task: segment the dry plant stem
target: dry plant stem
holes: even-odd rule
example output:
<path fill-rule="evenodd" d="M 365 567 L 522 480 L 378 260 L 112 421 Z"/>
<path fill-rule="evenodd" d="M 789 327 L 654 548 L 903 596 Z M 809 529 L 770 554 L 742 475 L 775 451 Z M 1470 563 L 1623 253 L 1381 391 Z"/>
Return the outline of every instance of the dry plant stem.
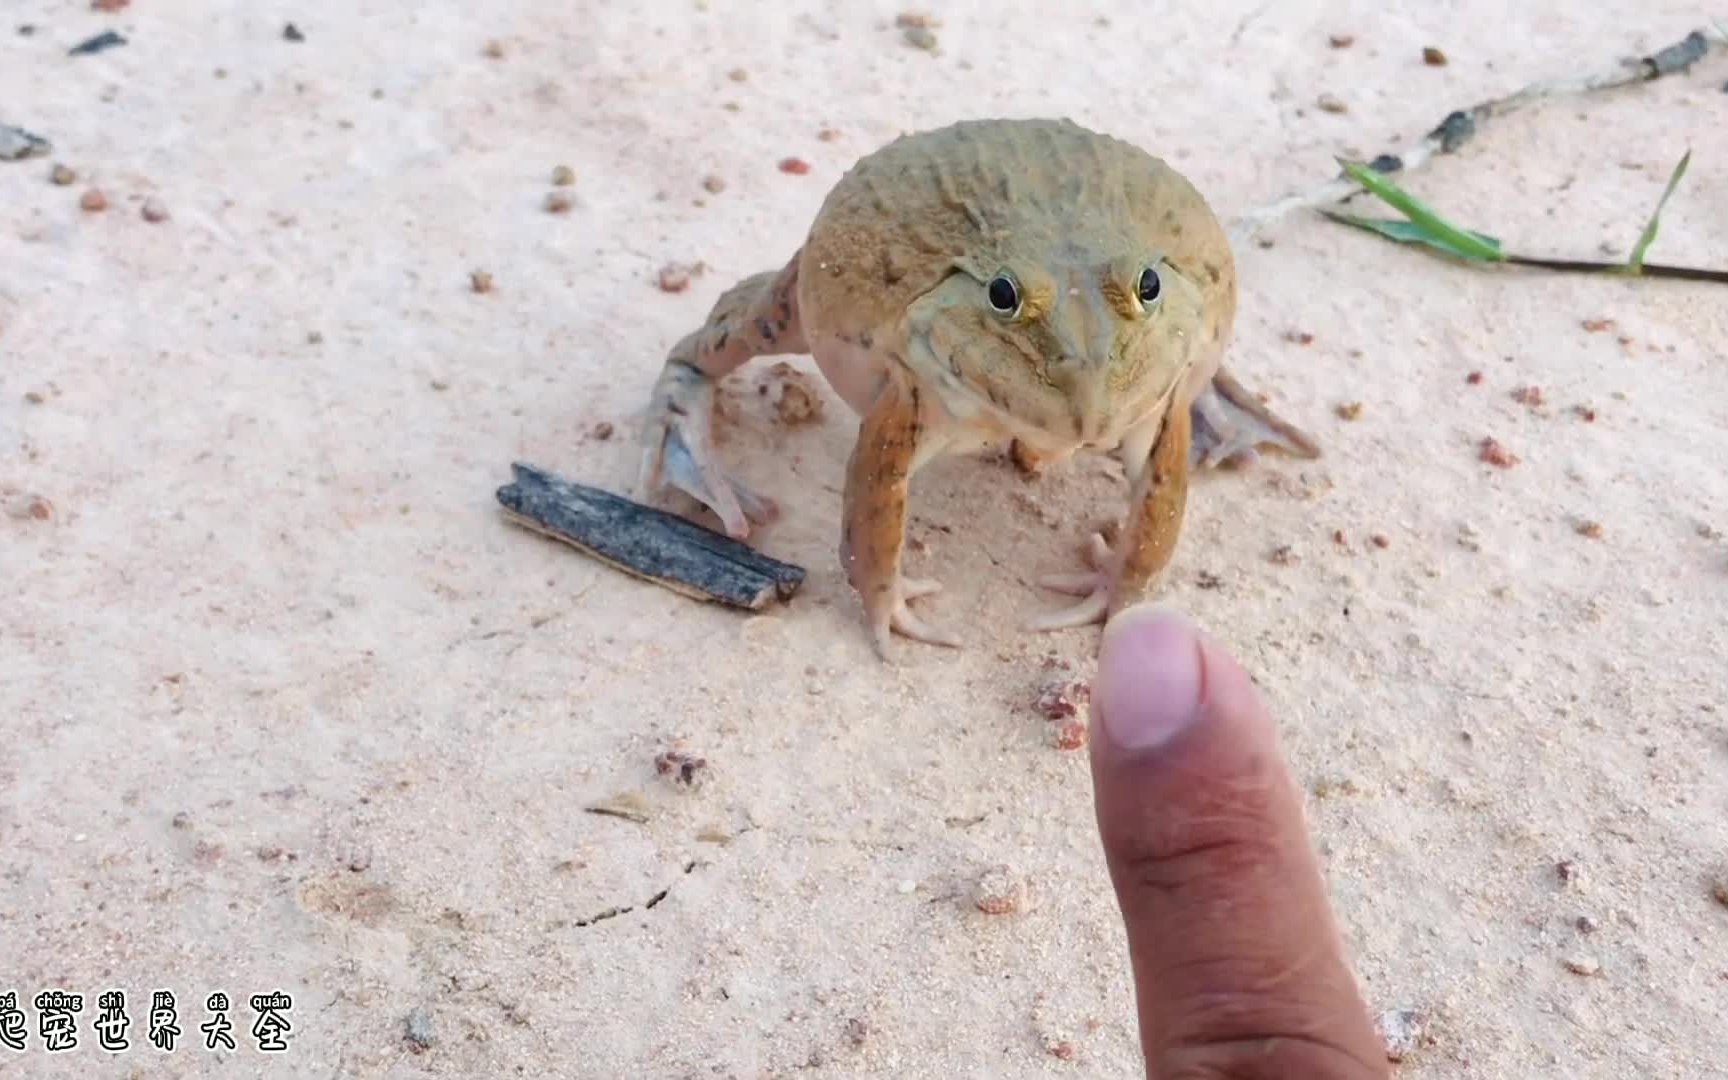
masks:
<path fill-rule="evenodd" d="M 1533 83 L 1513 93 L 1449 113 L 1439 125 L 1400 153 L 1382 154 L 1369 164 L 1380 173 L 1410 172 L 1438 155 L 1453 153 L 1476 135 L 1483 123 L 1538 102 L 1613 90 L 1684 72 L 1713 49 L 1728 47 L 1728 32 L 1713 26 L 1694 31 L 1679 41 L 1637 61 L 1625 62 L 1610 71 Z M 1329 205 L 1362 193 L 1364 189 L 1346 174 L 1342 174 L 1310 191 L 1291 194 L 1239 217 L 1229 226 L 1231 243 L 1240 248 L 1264 228 L 1292 211 Z M 1646 274 L 1654 275 L 1655 267 L 1645 266 Z"/>
<path fill-rule="evenodd" d="M 1508 254 L 1503 259 L 1503 263 L 1566 272 L 1585 272 L 1598 274 L 1623 272 L 1623 264 L 1591 261 L 1521 256 Z M 1710 282 L 1728 284 L 1728 270 L 1722 270 L 1644 263 L 1636 276 Z"/>

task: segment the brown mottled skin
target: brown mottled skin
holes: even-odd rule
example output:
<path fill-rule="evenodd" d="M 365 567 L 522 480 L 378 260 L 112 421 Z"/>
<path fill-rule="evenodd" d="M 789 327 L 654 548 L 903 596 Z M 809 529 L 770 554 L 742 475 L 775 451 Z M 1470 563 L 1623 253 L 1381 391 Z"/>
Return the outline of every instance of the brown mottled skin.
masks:
<path fill-rule="evenodd" d="M 1063 120 L 980 120 L 902 137 L 860 160 L 829 193 L 799 251 L 779 270 L 750 275 L 719 297 L 705 323 L 674 345 L 653 395 L 640 486 L 670 483 L 706 504 L 736 538 L 776 514 L 775 504 L 732 479 L 719 462 L 711 435 L 714 383 L 753 357 L 808 351 L 835 390 L 862 418 L 845 481 L 841 561 L 860 596 L 873 644 L 885 658 L 891 631 L 934 644 L 958 645 L 956 637 L 919 619 L 906 601 L 937 591 L 937 583 L 902 578 L 900 567 L 909 479 L 932 458 L 1008 441 L 1015 464 L 1028 474 L 1077 450 L 1119 451 L 1131 485 L 1127 520 L 1114 548 L 1093 535 L 1090 572 L 1047 577 L 1045 586 L 1085 597 L 1078 604 L 1033 619 L 1030 628 L 1053 629 L 1095 622 L 1152 592 L 1175 552 L 1192 468 L 1250 457 L 1257 446 L 1317 456 L 1309 437 L 1268 411 L 1220 366 L 1236 310 L 1236 270 L 1227 237 L 1203 198 L 1182 176 L 1139 148 Z M 1006 274 L 1012 305 L 998 309 L 992 280 Z"/>

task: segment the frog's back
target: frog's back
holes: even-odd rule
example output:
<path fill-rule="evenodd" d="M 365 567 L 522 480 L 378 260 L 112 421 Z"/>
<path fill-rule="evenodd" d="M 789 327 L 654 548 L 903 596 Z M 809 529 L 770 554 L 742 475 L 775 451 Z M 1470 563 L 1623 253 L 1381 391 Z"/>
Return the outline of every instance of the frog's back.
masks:
<path fill-rule="evenodd" d="M 1198 192 L 1181 176 L 1141 148 L 1063 119 L 992 119 L 962 121 L 946 127 L 902 136 L 862 159 L 840 179 L 823 203 L 804 245 L 801 274 L 807 311 L 818 316 L 846 311 L 851 321 L 865 328 L 890 324 L 917 297 L 940 282 L 957 265 L 969 265 L 986 275 L 1018 254 L 1061 249 L 1104 251 L 1130 237 L 1167 246 L 1176 259 L 1216 262 L 1230 258 L 1223 235 Z"/>

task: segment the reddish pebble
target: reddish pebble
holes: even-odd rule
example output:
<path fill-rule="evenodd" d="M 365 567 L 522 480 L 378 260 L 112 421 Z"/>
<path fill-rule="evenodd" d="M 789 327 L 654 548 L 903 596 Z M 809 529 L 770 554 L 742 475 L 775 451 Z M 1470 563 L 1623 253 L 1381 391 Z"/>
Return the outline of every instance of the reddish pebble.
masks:
<path fill-rule="evenodd" d="M 1082 706 L 1089 701 L 1090 684 L 1059 675 L 1046 682 L 1040 689 L 1034 705 L 1035 710 L 1047 720 L 1055 721 L 1077 717 Z"/>
<path fill-rule="evenodd" d="M 1521 459 L 1491 437 L 1485 437 L 1480 444 L 1480 460 L 1499 467 L 1508 468 L 1519 463 Z"/>
<path fill-rule="evenodd" d="M 597 440 L 604 441 L 610 438 L 614 432 L 614 426 L 611 422 L 605 421 L 601 421 L 593 427 L 592 435 Z"/>
<path fill-rule="evenodd" d="M 168 220 L 169 213 L 165 205 L 158 199 L 154 197 L 148 197 L 141 206 L 141 215 L 146 222 L 159 223 Z"/>
<path fill-rule="evenodd" d="M 679 293 L 688 288 L 693 275 L 699 275 L 706 267 L 701 262 L 694 264 L 667 263 L 658 271 L 657 284 L 662 291 L 670 293 Z"/>
<path fill-rule="evenodd" d="M 1070 751 L 1081 749 L 1087 745 L 1089 737 L 1089 725 L 1084 721 L 1077 718 L 1071 718 L 1058 721 L 1052 742 L 1057 750 Z"/>
<path fill-rule="evenodd" d="M 80 208 L 87 212 L 100 212 L 106 209 L 108 204 L 105 195 L 98 189 L 92 188 L 83 193 L 79 202 Z"/>
<path fill-rule="evenodd" d="M 794 157 L 789 157 L 780 161 L 778 167 L 784 173 L 796 175 L 804 175 L 810 171 L 810 165 L 801 159 Z"/>
<path fill-rule="evenodd" d="M 1466 377 L 1466 383 L 1473 385 L 1480 384 L 1483 380 L 1483 373 L 1480 371 L 1472 371 Z"/>

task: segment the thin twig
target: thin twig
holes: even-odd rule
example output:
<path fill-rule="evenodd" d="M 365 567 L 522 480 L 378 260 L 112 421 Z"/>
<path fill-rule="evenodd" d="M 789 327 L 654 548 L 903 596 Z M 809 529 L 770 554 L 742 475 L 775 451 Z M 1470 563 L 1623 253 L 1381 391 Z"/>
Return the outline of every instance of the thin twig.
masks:
<path fill-rule="evenodd" d="M 1402 152 L 1383 154 L 1369 162 L 1372 168 L 1381 173 L 1406 172 L 1419 168 L 1435 156 L 1454 152 L 1475 136 L 1486 122 L 1537 102 L 1609 91 L 1684 72 L 1713 49 L 1728 47 L 1728 29 L 1713 23 L 1654 53 L 1602 73 L 1535 82 L 1511 94 L 1449 113 L 1440 124 Z M 1239 217 L 1230 226 L 1231 242 L 1240 248 L 1265 227 L 1292 211 L 1329 205 L 1363 192 L 1364 188 L 1342 171 L 1337 177 L 1309 191 L 1290 194 Z"/>
<path fill-rule="evenodd" d="M 1626 264 L 1552 258 L 1531 257 L 1507 254 L 1499 260 L 1506 263 L 1565 272 L 1614 273 L 1626 273 Z M 1636 276 L 1710 282 L 1728 284 L 1728 270 L 1723 270 L 1645 263 L 1640 268 Z"/>

